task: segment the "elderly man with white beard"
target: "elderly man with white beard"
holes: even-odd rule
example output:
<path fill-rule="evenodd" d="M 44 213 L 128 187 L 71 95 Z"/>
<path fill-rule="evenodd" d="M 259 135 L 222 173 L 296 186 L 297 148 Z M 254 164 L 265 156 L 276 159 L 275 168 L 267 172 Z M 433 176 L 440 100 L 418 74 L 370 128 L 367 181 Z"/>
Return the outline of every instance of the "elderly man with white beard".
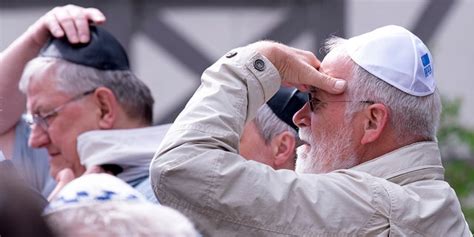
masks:
<path fill-rule="evenodd" d="M 406 29 L 396 26 L 387 26 L 347 40 L 335 38 L 328 41 L 329 52 L 321 64 L 312 53 L 271 42 L 258 42 L 229 52 L 203 73 L 201 85 L 168 132 L 151 165 L 151 178 L 154 192 L 163 204 L 176 208 L 192 219 L 205 236 L 472 236 L 461 210 L 456 194 L 443 178 L 443 169 L 435 136 L 441 108 L 440 99 L 435 85 L 432 58 L 430 52 L 420 39 Z M 265 165 L 247 161 L 239 155 L 239 138 L 245 123 L 253 118 L 258 108 L 276 92 L 281 84 L 289 84 L 309 93 L 309 101 L 293 118 L 300 129 L 300 137 L 307 143 L 299 149 L 295 172 L 287 170 L 276 171 Z"/>

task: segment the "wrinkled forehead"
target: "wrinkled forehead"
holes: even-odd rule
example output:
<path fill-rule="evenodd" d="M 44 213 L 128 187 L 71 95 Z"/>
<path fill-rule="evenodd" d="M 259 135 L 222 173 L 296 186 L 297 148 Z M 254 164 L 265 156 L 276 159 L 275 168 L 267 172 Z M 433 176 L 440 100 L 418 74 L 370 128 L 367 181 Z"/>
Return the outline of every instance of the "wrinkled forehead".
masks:
<path fill-rule="evenodd" d="M 328 53 L 324 58 L 321 63 L 319 70 L 320 71 L 329 75 L 335 77 L 346 80 L 350 79 L 352 75 L 352 71 L 354 63 L 349 56 L 346 49 L 345 44 L 335 48 Z"/>
<path fill-rule="evenodd" d="M 349 92 L 350 88 L 347 88 L 343 93 L 334 95 L 335 94 L 331 94 L 321 89 L 317 88 L 313 86 L 310 86 L 308 91 L 308 95 L 309 95 L 313 98 L 315 98 L 321 100 L 345 100 L 348 95 L 348 90 Z"/>

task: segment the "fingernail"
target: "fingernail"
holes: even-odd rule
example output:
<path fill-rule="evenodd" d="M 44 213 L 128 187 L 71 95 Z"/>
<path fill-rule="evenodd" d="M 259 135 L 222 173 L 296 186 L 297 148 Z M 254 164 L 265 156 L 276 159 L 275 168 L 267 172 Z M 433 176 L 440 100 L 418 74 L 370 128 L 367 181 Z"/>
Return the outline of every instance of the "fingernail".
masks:
<path fill-rule="evenodd" d="M 72 43 L 76 43 L 80 40 L 75 36 L 71 36 L 70 38 L 70 42 Z"/>
<path fill-rule="evenodd" d="M 80 41 L 83 43 L 87 43 L 89 39 L 90 38 L 86 35 L 81 35 L 80 37 Z"/>
<path fill-rule="evenodd" d="M 338 90 L 343 90 L 345 87 L 347 83 L 346 81 L 342 80 L 337 80 L 334 86 L 335 89 Z"/>

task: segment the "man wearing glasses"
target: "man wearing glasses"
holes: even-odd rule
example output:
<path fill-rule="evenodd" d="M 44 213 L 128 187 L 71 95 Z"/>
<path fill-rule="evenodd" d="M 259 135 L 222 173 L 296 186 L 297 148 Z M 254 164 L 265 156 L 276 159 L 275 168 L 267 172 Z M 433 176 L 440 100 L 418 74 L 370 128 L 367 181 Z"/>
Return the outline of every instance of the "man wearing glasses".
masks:
<path fill-rule="evenodd" d="M 30 179 L 30 183 L 45 181 L 48 166 L 44 164 L 49 160 L 51 176 L 58 181 L 57 189 L 71 180 L 85 173 L 87 162 L 94 168 L 88 172 L 105 171 L 116 174 L 133 186 L 137 186 L 148 177 L 148 165 L 157 144 L 153 144 L 151 153 L 144 164 L 140 164 L 144 172 L 134 171 L 135 175 L 131 175 L 110 160 L 121 155 L 116 153 L 114 155 L 101 153 L 103 163 L 97 163 L 97 158 L 93 153 L 117 150 L 111 148 L 114 137 L 108 137 L 98 144 L 88 144 L 97 137 L 101 137 L 102 133 L 91 136 L 80 136 L 90 131 L 126 129 L 126 132 L 114 136 L 130 136 L 132 140 L 134 132 L 145 133 L 138 129 L 150 126 L 152 122 L 153 99 L 149 88 L 130 71 L 128 59 L 125 51 L 120 44 L 111 34 L 96 26 L 89 26 L 89 21 L 99 24 L 105 21 L 103 14 L 96 9 L 69 5 L 51 10 L 37 21 L 1 54 L 1 96 L 7 100 L 2 101 L 2 147 L 14 163 L 30 165 L 21 172 L 28 176 L 35 173 Z M 52 189 L 44 184 L 35 187 L 46 196 Z M 127 160 L 127 167 L 133 167 L 139 160 Z M 21 116 L 25 109 L 25 97 L 18 89 L 18 84 L 20 89 L 26 96 L 26 116 Z M 83 151 L 79 149 L 78 143 L 89 150 Z M 33 148 L 45 148 L 47 153 L 42 149 L 30 149 L 26 143 Z M 128 142 L 128 145 L 137 145 L 137 142 Z M 118 147 L 130 147 L 125 144 Z M 95 166 L 105 164 L 100 168 Z M 122 137 L 117 141 L 124 141 Z"/>
<path fill-rule="evenodd" d="M 435 136 L 441 109 L 440 99 L 435 85 L 431 54 L 420 39 L 402 27 L 387 26 L 347 40 L 335 38 L 328 41 L 328 53 L 321 64 L 312 53 L 271 42 L 260 42 L 236 49 L 220 59 L 202 74 L 202 84 L 169 130 L 151 165 L 151 176 L 153 188 L 163 204 L 176 208 L 192 219 L 205 235 L 216 236 L 472 236 L 463 215 L 456 195 L 447 182 L 443 180 L 443 168 Z M 245 122 L 253 118 L 257 109 L 277 91 L 281 84 L 290 84 L 310 93 L 309 102 L 295 114 L 293 119 L 305 144 L 298 148 L 296 171 L 274 170 L 265 165 L 245 161 L 238 153 L 238 144 Z"/>

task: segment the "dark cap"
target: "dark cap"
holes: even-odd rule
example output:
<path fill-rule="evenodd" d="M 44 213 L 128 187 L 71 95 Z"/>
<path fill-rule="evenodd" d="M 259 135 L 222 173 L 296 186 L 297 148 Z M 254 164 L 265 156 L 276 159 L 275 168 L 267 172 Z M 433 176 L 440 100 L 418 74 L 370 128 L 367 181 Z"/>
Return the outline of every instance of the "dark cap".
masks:
<path fill-rule="evenodd" d="M 296 88 L 290 87 L 281 87 L 277 93 L 267 102 L 267 104 L 277 117 L 296 130 L 299 128 L 293 123 L 293 117 L 296 112 L 304 106 L 307 101 L 307 97 L 306 93 L 300 92 Z"/>
<path fill-rule="evenodd" d="M 90 26 L 90 41 L 87 43 L 83 43 L 71 44 L 66 37 L 58 38 L 52 37 L 41 50 L 39 56 L 44 57 L 52 57 L 64 59 L 70 62 L 87 66 L 102 70 L 129 70 L 129 63 L 127 55 L 124 49 L 115 37 L 104 29 L 96 26 Z"/>

